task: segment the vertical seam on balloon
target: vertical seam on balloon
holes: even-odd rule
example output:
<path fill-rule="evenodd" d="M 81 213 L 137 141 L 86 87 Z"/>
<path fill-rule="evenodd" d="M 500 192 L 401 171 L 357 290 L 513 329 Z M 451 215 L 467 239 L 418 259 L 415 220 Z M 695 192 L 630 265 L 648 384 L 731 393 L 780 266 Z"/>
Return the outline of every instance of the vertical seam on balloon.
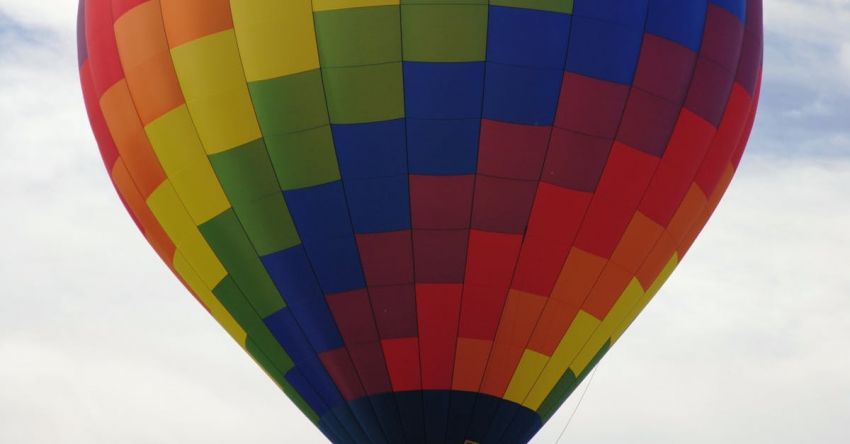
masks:
<path fill-rule="evenodd" d="M 413 300 L 413 310 L 415 315 L 416 329 L 416 343 L 418 360 L 419 392 L 420 409 L 423 418 L 421 435 L 423 442 L 427 435 L 427 427 L 424 420 L 425 414 L 425 403 L 423 379 L 421 335 L 419 327 L 418 292 L 416 274 L 416 261 L 414 236 L 413 209 L 412 211 L 413 202 L 411 180 L 409 142 L 408 124 L 405 78 L 404 36 L 403 25 L 403 6 L 400 2 L 398 6 L 399 24 L 399 42 L 402 79 L 402 97 L 404 104 L 404 115 L 403 119 L 404 131 L 405 164 L 407 175 L 409 220 L 410 226 L 409 231 L 410 235 L 412 278 Z M 403 428 L 405 427 L 404 420 L 401 419 Z M 399 412 L 401 417 L 400 403 Z"/>
<path fill-rule="evenodd" d="M 372 321 L 377 337 L 377 343 L 389 386 L 389 392 L 393 399 L 400 424 L 403 432 L 403 426 L 401 420 L 399 404 L 392 386 L 391 378 L 385 354 L 383 349 L 372 300 L 371 294 L 360 254 L 360 247 L 356 240 L 356 234 L 347 193 L 345 190 L 345 183 L 340 170 L 340 184 L 346 203 L 346 209 L 348 216 L 353 239 L 358 253 L 358 259 L 361 264 L 361 274 L 363 278 L 364 288 L 372 317 Z M 317 29 L 316 16 L 313 6 L 313 0 L 309 0 L 310 2 L 311 19 L 313 23 L 313 31 L 319 65 L 318 69 L 322 82 L 322 91 L 326 109 L 329 130 L 332 129 L 332 125 L 329 106 L 326 93 L 324 74 L 321 63 L 320 50 L 318 43 L 319 38 Z M 378 413 L 373 404 L 370 398 L 383 394 L 372 395 L 368 393 L 352 357 L 344 340 L 343 341 L 343 348 L 348 356 L 353 368 L 364 391 L 364 397 L 368 402 L 372 411 L 375 415 L 376 421 L 385 441 L 390 442 L 387 438 L 387 434 L 382 423 L 378 417 Z M 337 165 L 339 165 L 338 155 L 336 149 L 336 144 L 335 137 L 331 131 L 331 136 L 334 142 L 334 153 L 337 160 Z M 355 399 L 345 401 L 346 406 Z"/>
<path fill-rule="evenodd" d="M 247 296 L 246 292 L 240 286 L 236 279 L 232 279 L 233 283 L 241 293 L 248 308 L 255 313 L 257 317 L 261 322 L 263 326 L 269 333 L 273 338 L 274 336 L 271 332 L 266 324 L 264 319 L 259 313 L 250 300 Z M 248 236 L 244 226 L 241 222 L 235 210 L 233 210 L 234 216 L 239 223 L 240 227 L 248 240 L 251 247 L 259 260 L 260 256 L 256 248 L 253 244 Z M 203 141 L 200 139 L 200 135 L 197 129 L 197 126 L 191 110 L 186 101 L 184 96 L 184 103 L 186 106 L 187 112 L 193 125 L 196 134 L 203 145 Z M 167 30 L 165 28 L 165 15 L 162 9 L 162 4 L 163 3 L 159 2 L 160 13 L 160 17 L 162 18 L 165 37 L 167 42 L 169 41 Z M 276 341 L 280 347 L 284 352 L 286 357 L 294 363 L 292 368 L 296 368 L 297 366 L 287 350 L 275 338 Z M 313 410 L 317 417 L 321 420 L 321 418 L 318 413 L 309 405 L 297 389 L 293 385 L 292 387 L 293 391 L 299 395 L 306 402 L 303 404 Z M 236 38 L 235 31 L 235 26 L 229 30 L 233 32 L 233 38 L 237 48 L 238 53 L 238 42 Z M 267 351 L 264 351 L 260 345 L 255 342 L 257 349 L 261 351 L 265 356 L 268 359 Z M 181 88 L 181 96 L 182 94 L 182 84 L 179 77 L 176 72 L 176 67 L 174 67 L 175 71 L 175 75 Z M 214 169 L 212 169 L 214 175 L 220 186 L 224 189 L 218 176 Z M 281 299 L 285 302 L 285 297 L 275 285 L 276 292 L 280 295 Z M 278 370 L 285 379 L 286 372 L 291 369 L 282 370 L 278 368 Z M 333 410 L 328 402 L 324 398 L 320 396 L 320 397 L 324 403 L 328 404 L 329 412 Z M 169 47 L 169 55 L 173 67 L 173 55 L 171 52 L 170 44 Z M 308 380 L 307 385 L 311 387 L 315 393 L 319 393 Z M 247 91 L 250 99 L 250 93 L 247 89 L 247 78 L 245 78 L 245 83 L 246 93 Z M 303 335 L 303 330 L 297 320 L 295 321 Z M 209 161 L 209 156 L 205 153 L 204 157 Z M 270 360 L 272 366 L 277 368 L 273 361 Z M 268 277 L 268 273 L 264 267 L 263 271 Z M 243 73 L 243 79 L 244 77 L 244 66 L 242 67 Z M 217 258 L 218 260 L 218 255 L 213 251 Z M 228 8 L 230 8 L 230 4 L 228 1 Z M 232 203 L 228 201 L 230 204 L 232 210 Z M 228 276 L 230 276 L 229 269 L 228 271 Z M 259 122 L 257 122 L 258 127 L 259 129 Z M 252 102 L 252 110 L 253 108 L 253 100 Z M 232 12 L 231 15 L 231 22 L 232 20 Z M 224 30 L 225 33 L 228 30 Z M 300 241 L 300 235 L 299 237 L 299 243 Z M 312 344 L 310 344 L 310 345 L 312 349 Z M 226 199 L 227 197 L 225 192 Z M 209 245 L 208 240 L 207 243 Z M 256 114 L 255 119 L 256 121 Z M 240 57 L 241 60 L 241 54 Z"/>
<path fill-rule="evenodd" d="M 628 101 L 632 94 L 632 90 L 633 86 L 629 84 L 629 88 L 630 88 L 623 106 L 623 111 L 621 112 L 617 130 L 614 133 L 614 138 L 611 143 L 611 147 L 608 154 L 605 165 L 607 165 L 610 160 L 611 154 L 613 151 L 613 146 L 616 141 L 616 135 L 619 131 L 628 102 Z M 596 195 L 594 189 L 594 194 L 589 203 L 583 214 L 582 219 L 577 230 L 570 249 L 567 256 L 574 246 L 586 218 L 589 207 Z M 648 20 L 650 6 L 648 1 L 646 11 L 644 15 L 643 32 L 641 36 L 641 48 L 647 32 Z M 529 340 L 525 342 L 527 343 L 523 350 L 527 349 L 528 344 L 533 336 L 537 328 L 537 321 L 539 321 L 540 315 L 538 315 L 532 333 L 529 337 Z M 634 82 L 634 77 L 636 74 L 640 57 L 638 54 L 638 60 L 636 60 L 635 65 L 633 69 L 631 78 L 632 80 L 632 85 Z M 516 412 L 511 417 L 508 427 L 505 428 L 503 432 L 508 430 L 513 423 L 516 417 Z M 566 64 L 569 57 L 570 47 L 568 44 L 567 50 L 567 54 L 565 57 L 565 66 L 564 71 L 566 74 Z M 543 311 L 550 301 L 551 296 L 549 299 L 548 297 L 541 312 L 541 316 Z M 530 386 L 533 388 L 539 378 L 540 374 L 542 374 L 542 370 L 535 379 L 535 382 Z M 516 374 L 516 370 L 520 364 L 518 362 L 516 367 L 514 368 L 514 372 L 512 376 Z M 511 286 L 513 285 L 513 279 L 515 278 L 516 268 L 512 277 Z M 519 406 L 524 407 L 522 402 L 517 403 Z M 575 10 L 574 8 L 572 16 L 575 17 Z M 571 26 L 570 33 L 572 33 L 573 28 Z M 541 416 L 541 427 L 542 425 L 542 418 Z M 538 185 L 538 192 L 539 190 L 539 183 Z M 526 238 L 523 236 L 523 240 Z M 535 413 L 539 415 L 535 410 Z M 518 258 L 517 262 L 520 260 Z M 547 359 L 548 364 L 549 359 Z M 526 398 L 528 395 L 526 393 Z M 531 390 L 530 388 L 529 394 Z M 499 435 L 500 437 L 503 435 Z M 547 149 L 548 151 L 548 144 Z M 527 225 L 526 230 L 527 232 Z M 563 82 L 562 85 L 563 88 Z M 553 124 L 554 127 L 554 121 Z"/>
<path fill-rule="evenodd" d="M 129 84 L 127 84 L 128 94 L 130 97 L 130 99 L 133 104 L 133 111 L 136 118 L 139 122 L 143 129 L 144 131 L 144 125 L 138 112 L 138 110 L 136 106 L 135 99 L 131 89 L 129 88 Z M 148 132 L 143 131 L 144 134 L 146 139 L 147 139 L 149 144 L 151 144 L 151 151 L 153 152 L 154 156 L 157 160 L 161 169 L 163 170 L 163 174 L 164 174 L 166 178 L 163 182 L 158 185 L 158 187 L 161 186 L 166 183 L 169 179 L 164 169 L 161 164 L 159 157 L 157 156 L 155 151 L 152 149 L 152 145 L 149 137 L 147 133 Z M 108 8 L 109 6 L 111 25 L 111 31 L 112 37 L 114 40 L 115 36 L 115 22 L 119 18 L 114 16 L 114 9 L 112 3 L 109 3 Z M 123 76 L 121 80 L 123 80 L 126 84 L 127 82 L 126 74 L 124 72 L 124 67 L 123 63 L 121 59 L 121 53 L 116 41 L 116 54 L 118 57 L 119 64 L 122 71 Z M 307 401 L 302 397 L 302 401 L 305 401 L 303 404 L 306 408 L 313 412 L 316 416 L 317 417 L 319 417 L 318 413 L 310 405 L 305 402 Z M 128 175 L 129 175 L 134 187 L 135 188 L 138 193 L 139 191 L 138 185 L 135 182 L 135 180 L 129 170 L 128 171 Z M 178 194 L 178 200 L 180 204 L 184 210 L 188 214 L 190 214 L 187 209 L 184 202 L 180 199 Z M 192 270 L 193 271 L 197 274 L 199 274 L 196 268 L 191 263 L 187 258 L 186 262 Z M 245 342 L 246 341 L 244 349 L 247 353 L 247 344 L 250 339 L 250 335 L 245 330 L 246 336 Z M 277 367 L 273 362 L 269 360 L 271 366 L 276 369 L 283 375 L 285 375 L 285 372 L 278 368 Z M 234 321 L 236 320 L 232 313 L 222 304 L 222 306 L 227 313 L 232 317 L 233 317 Z M 163 28 L 164 28 L 164 18 L 162 14 L 161 6 L 161 2 L 160 5 L 160 19 L 163 20 Z M 204 282 L 204 287 L 212 293 L 212 289 L 206 287 L 208 287 Z M 187 286 L 190 293 L 194 293 L 194 290 Z M 163 33 L 166 38 L 166 42 L 167 40 L 167 34 L 164 29 L 163 30 Z M 193 127 L 195 127 L 196 135 L 198 134 L 197 129 L 194 124 L 194 120 L 193 122 Z M 248 303 L 248 304 L 252 309 L 253 311 L 253 306 L 248 302 L 247 298 L 245 298 Z M 167 265 L 174 266 L 173 264 L 174 258 L 171 259 L 172 263 Z M 291 359 L 288 355 L 288 353 L 284 351 L 287 358 Z M 154 214 L 154 218 L 159 224 L 159 221 Z M 244 292 L 243 292 L 240 287 L 240 294 L 241 292 L 244 298 Z M 264 352 L 261 351 L 262 354 L 268 359 Z M 196 230 L 200 231 L 198 226 L 195 227 Z M 171 186 L 173 189 L 173 186 L 169 182 L 168 186 Z M 170 237 L 166 231 L 166 236 L 168 236 L 170 241 Z M 185 96 L 184 98 L 184 103 L 182 104 L 186 105 L 185 100 Z M 229 272 L 228 273 L 225 277 L 225 278 L 230 275 Z M 257 314 L 258 318 L 263 319 L 258 315 L 260 314 Z M 240 326 L 237 320 L 237 325 L 239 325 L 241 329 L 242 326 Z M 173 240 L 172 243 L 174 243 L 176 249 L 176 242 L 175 244 Z M 164 228 L 162 228 L 160 223 L 160 226 L 163 230 L 165 232 Z M 187 105 L 187 112 L 189 112 L 188 107 Z M 111 132 L 110 130 L 110 137 L 112 137 Z M 181 89 L 181 97 L 182 95 L 182 87 Z M 218 257 L 216 254 L 216 258 L 218 261 Z M 297 393 L 298 393 L 297 390 L 293 390 Z M 173 66 L 173 60 L 172 62 L 172 68 Z M 171 110 L 168 111 L 178 108 L 176 107 Z M 214 250 L 212 254 L 215 254 Z M 283 349 L 282 345 L 280 349 Z M 190 119 L 191 117 L 191 112 L 190 114 Z M 145 203 L 147 207 L 147 203 L 145 202 Z M 169 52 L 170 54 L 170 50 L 169 48 Z M 193 219 L 193 223 L 195 222 Z M 176 257 L 176 253 L 175 251 L 175 255 Z M 249 355 L 250 357 L 250 353 L 248 353 Z M 299 392 L 299 396 L 301 396 L 300 394 Z M 179 78 L 178 81 L 179 83 Z M 180 106 L 179 104 L 178 107 Z M 114 137 L 113 140 L 114 142 Z M 176 275 L 176 270 L 175 273 Z M 259 345 L 258 348 L 259 350 Z"/>
<path fill-rule="evenodd" d="M 651 252 L 660 241 L 660 237 L 647 252 L 645 257 L 641 264 L 638 268 L 639 269 L 645 264 L 648 259 L 648 257 Z M 690 86 L 696 71 L 697 62 L 701 51 L 697 51 L 695 55 L 694 66 L 692 70 L 691 78 L 691 82 L 688 82 Z M 597 326 L 579 350 L 579 354 L 581 353 L 590 341 L 596 331 L 598 331 L 599 326 Z M 523 399 L 523 403 L 527 400 L 530 395 L 531 391 L 538 381 L 544 370 L 541 370 L 538 374 L 532 387 Z M 596 287 L 601 279 L 601 274 L 596 280 L 591 289 L 587 294 L 583 303 L 582 306 L 592 292 L 593 288 L 597 288 Z M 687 96 L 687 92 L 682 99 L 682 104 L 679 111 L 679 117 L 682 113 L 685 109 L 684 106 Z M 707 22 L 708 18 L 708 13 L 709 1 L 706 4 L 706 10 L 704 24 L 703 28 L 705 31 L 705 26 Z M 657 169 L 657 165 L 650 179 L 650 184 L 652 180 L 656 175 L 658 168 Z M 704 162 L 701 159 L 700 163 L 700 167 L 698 167 L 694 175 L 694 178 Z M 609 258 L 605 263 L 611 263 L 615 265 L 618 265 Z M 545 366 L 548 366 L 551 361 L 551 357 L 549 357 Z M 638 205 L 638 209 L 641 202 L 643 202 L 645 195 L 644 195 Z M 684 199 L 684 198 L 678 203 L 680 207 Z M 641 89 L 633 86 L 634 88 L 649 93 Z M 634 306 L 634 305 L 630 307 L 630 309 L 629 314 Z M 621 236 L 619 241 L 621 241 L 623 236 Z M 575 357 L 571 362 L 575 362 Z M 551 395 L 551 390 L 547 397 Z M 566 370 L 569 371 L 569 365 Z M 704 161 L 705 154 L 702 158 Z M 577 385 L 577 383 L 574 383 L 573 386 Z M 704 36 L 704 30 L 703 32 L 703 38 Z M 728 104 L 728 98 L 727 100 L 727 106 Z M 669 144 L 669 138 L 667 143 Z M 617 326 L 622 325 L 621 323 Z M 563 378 L 563 375 L 560 377 Z M 636 212 L 638 211 L 636 208 Z M 731 91 L 730 96 L 731 98 Z M 740 55 L 739 58 L 740 61 Z M 578 375 L 575 376 L 578 377 Z"/>
<path fill-rule="evenodd" d="M 472 173 L 472 183 L 469 210 L 469 217 L 467 225 L 466 252 L 464 263 L 464 275 L 460 287 L 460 295 L 457 307 L 457 322 L 454 335 L 454 343 L 451 350 L 452 354 L 449 391 L 449 407 L 446 412 L 447 420 L 444 440 L 448 439 L 450 415 L 454 390 L 454 376 L 457 358 L 457 349 L 460 337 L 460 329 L 463 311 L 463 303 L 466 284 L 466 271 L 469 262 L 470 244 L 476 190 L 478 179 L 478 165 L 481 142 L 481 135 L 483 131 L 484 112 L 487 89 L 486 85 L 488 60 L 487 54 L 489 47 L 490 15 L 491 1 L 487 0 L 486 6 L 487 22 L 484 31 L 484 54 L 482 78 L 479 128 L 475 152 L 475 169 Z M 476 391 L 475 400 L 480 395 Z M 468 433 L 468 426 L 464 434 Z"/>
<path fill-rule="evenodd" d="M 245 89 L 251 104 L 252 111 L 260 134 L 260 140 L 263 140 L 264 152 L 266 154 L 269 164 L 274 172 L 274 179 L 278 186 L 278 189 L 282 200 L 286 205 L 286 198 L 281 185 L 275 168 L 270 155 L 260 123 L 254 103 L 254 99 L 250 92 L 249 84 L 246 71 L 245 70 L 244 63 L 239 45 L 239 40 L 236 31 L 236 24 L 233 19 L 232 8 L 232 0 L 227 2 L 233 28 L 232 27 L 234 41 L 240 60 L 240 65 L 243 77 L 245 81 Z M 293 228 L 299 240 L 299 245 L 301 245 L 304 250 L 306 260 L 310 266 L 312 274 L 323 293 L 322 302 L 331 318 L 333 319 L 332 313 L 326 299 L 327 294 L 324 289 L 321 288 L 321 284 L 310 256 L 304 246 L 303 241 L 298 231 L 298 229 L 294 219 L 288 209 L 288 204 L 287 206 L 287 211 L 289 214 L 293 224 Z M 318 351 L 310 340 L 309 336 L 306 334 L 297 317 L 293 315 L 292 318 L 295 323 L 296 324 L 314 353 L 317 360 L 321 363 L 321 360 Z M 365 387 L 362 382 L 362 378 L 360 377 L 359 373 L 354 365 L 353 360 L 346 346 L 341 332 L 334 319 L 334 326 L 340 338 L 343 342 L 343 347 L 349 359 L 361 385 L 363 386 L 365 392 Z M 343 400 L 343 406 L 350 411 L 350 408 L 347 401 L 342 397 L 338 387 L 335 387 L 340 394 Z M 310 0 L 310 19 L 314 21 L 314 17 L 312 5 L 312 0 Z M 316 45 L 317 57 L 318 55 L 318 42 L 314 32 L 314 40 Z M 328 413 L 334 414 L 333 412 L 335 408 L 330 407 Z M 285 297 L 279 289 L 278 290 L 285 302 Z M 254 247 L 256 254 L 257 252 L 258 259 L 261 257 Z M 319 66 L 319 71 L 321 75 L 321 66 Z M 352 417 L 356 418 L 352 411 Z M 336 148 L 334 145 L 334 152 L 336 152 Z M 358 420 L 358 425 L 362 426 Z M 283 348 L 282 343 L 280 348 Z M 330 120 L 328 124 L 330 127 Z M 337 162 L 337 169 L 338 167 L 338 160 Z M 274 287 L 277 287 L 276 283 Z M 297 365 L 293 366 L 297 368 Z M 329 372 L 328 375 L 330 377 Z M 315 21 L 314 26 L 315 28 Z M 323 90 L 324 92 L 324 85 Z"/>
<path fill-rule="evenodd" d="M 507 307 L 507 302 L 513 282 L 521 257 L 522 247 L 524 244 L 533 207 L 533 204 L 526 219 L 526 223 L 521 236 L 520 244 L 512 270 L 511 277 L 511 281 L 505 291 L 505 301 L 500 312 L 493 340 L 484 363 L 484 367 L 480 377 L 472 408 L 472 417 L 474 418 L 476 414 L 479 400 L 481 396 L 481 389 L 491 364 L 490 361 L 496 348 L 499 330 Z M 545 162 L 551 142 L 552 135 L 554 127 L 555 114 L 557 111 L 557 101 L 556 108 L 553 112 L 552 119 L 548 126 L 548 130 L 546 148 L 543 154 L 537 180 L 537 185 L 532 203 L 536 198 L 542 178 Z M 572 21 L 573 13 L 563 13 L 552 11 L 542 11 L 545 13 L 558 14 L 562 14 L 570 17 L 570 25 L 566 37 L 566 46 L 568 52 L 573 30 Z M 559 97 L 563 88 L 567 59 L 567 53 L 565 53 L 563 65 L 560 70 L 560 78 L 557 97 Z M 498 398 L 510 402 L 502 397 Z M 467 427 L 467 434 L 469 429 L 469 424 Z M 525 9 L 523 8 L 513 8 L 516 9 Z"/>

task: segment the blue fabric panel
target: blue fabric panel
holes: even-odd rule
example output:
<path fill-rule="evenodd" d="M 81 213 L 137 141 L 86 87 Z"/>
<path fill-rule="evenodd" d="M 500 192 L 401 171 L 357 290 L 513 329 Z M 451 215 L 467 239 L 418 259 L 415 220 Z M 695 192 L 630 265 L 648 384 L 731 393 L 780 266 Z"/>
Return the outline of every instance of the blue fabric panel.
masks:
<path fill-rule="evenodd" d="M 381 427 L 371 403 L 369 402 L 369 398 L 362 398 L 358 400 L 350 401 L 348 405 L 353 414 L 368 437 L 370 444 L 395 444 L 386 440 L 383 429 Z"/>
<path fill-rule="evenodd" d="M 405 443 L 412 444 L 425 444 L 424 424 L 423 413 L 423 400 L 421 391 L 409 391 L 405 392 L 395 392 L 395 397 L 404 429 L 405 435 Z"/>
<path fill-rule="evenodd" d="M 494 6 L 489 9 L 488 39 L 487 46 L 487 60 L 497 63 L 563 70 L 567 51 L 571 15 L 537 10 Z"/>
<path fill-rule="evenodd" d="M 304 249 L 302 245 L 298 245 L 263 257 L 261 259 L 273 282 L 290 306 L 308 300 L 323 300 L 323 294 Z"/>
<path fill-rule="evenodd" d="M 598 79 L 630 85 L 633 79 L 640 53 L 643 35 L 643 29 L 583 17 L 573 16 L 571 41 L 566 66 L 567 71 Z"/>
<path fill-rule="evenodd" d="M 405 435 L 395 398 L 394 393 L 387 393 L 379 394 L 368 397 L 368 401 L 376 413 L 378 420 L 385 435 L 390 443 L 405 443 Z M 353 403 L 361 402 L 356 399 Z"/>
<path fill-rule="evenodd" d="M 450 405 L 450 391 L 423 391 L 423 402 L 426 442 L 431 443 L 444 443 L 447 430 L 448 412 Z"/>
<path fill-rule="evenodd" d="M 485 94 L 484 117 L 492 120 L 531 125 L 550 125 L 553 121 L 564 73 L 560 68 L 556 70 L 531 68 L 493 63 L 488 62 Z"/>
<path fill-rule="evenodd" d="M 301 189 L 285 191 L 284 196 L 288 207 L 301 239 L 305 244 L 313 240 L 344 236 L 351 236 L 352 231 L 345 194 L 343 189 L 342 182 L 337 181 L 329 183 Z"/>
<path fill-rule="evenodd" d="M 677 0 L 650 0 L 646 31 L 652 34 L 663 37 L 683 45 L 696 52 L 700 48 L 703 32 L 708 0 L 691 0 L 687 1 Z"/>
<path fill-rule="evenodd" d="M 327 405 L 313 389 L 298 367 L 296 367 L 291 369 L 286 373 L 285 378 L 295 389 L 307 403 L 319 416 L 323 416 L 330 409 Z"/>
<path fill-rule="evenodd" d="M 738 17 L 742 22 L 746 21 L 747 0 L 710 0 L 710 3 L 725 9 Z"/>
<path fill-rule="evenodd" d="M 447 63 L 404 62 L 405 115 L 410 118 L 445 119 L 480 117 L 484 82 L 484 62 Z"/>
<path fill-rule="evenodd" d="M 341 175 L 343 179 L 364 178 L 406 174 L 406 156 L 405 123 L 403 118 L 394 120 L 360 124 L 342 125 L 332 125 L 332 131 Z"/>
<path fill-rule="evenodd" d="M 365 284 L 357 246 L 354 237 L 352 235 L 340 237 L 317 240 L 303 243 L 312 264 L 320 285 L 325 294 L 330 294 L 348 291 L 355 289 L 363 288 Z"/>
<path fill-rule="evenodd" d="M 587 0 L 575 2 L 573 13 L 575 16 L 579 16 L 593 18 L 603 21 L 615 23 L 634 28 L 643 29 L 647 13 L 648 0 L 630 0 L 626 1 L 620 0 Z"/>
<path fill-rule="evenodd" d="M 353 225 L 356 233 L 370 233 L 405 230 L 410 228 L 410 215 L 408 185 L 408 175 L 370 179 L 349 180 L 345 182 L 346 192 L 348 198 Z"/>
<path fill-rule="evenodd" d="M 288 301 L 288 306 L 280 311 L 266 318 L 266 323 L 271 330 L 270 320 L 281 311 L 288 313 L 290 317 L 284 318 L 286 330 L 280 330 L 289 332 L 298 326 L 310 348 L 309 352 L 304 348 L 304 344 L 298 340 L 292 339 L 297 352 L 306 357 L 310 355 L 341 347 L 343 342 L 323 296 L 319 295 L 313 297 Z M 273 332 L 279 342 L 283 339 Z M 297 318 L 297 326 L 292 326 Z M 288 347 L 283 347 L 289 352 Z"/>
<path fill-rule="evenodd" d="M 479 397 L 478 393 L 459 391 L 452 391 L 450 398 L 449 418 L 447 424 L 447 435 L 446 442 L 456 442 L 461 443 L 465 442 L 468 437 L 468 431 L 476 402 Z"/>
<path fill-rule="evenodd" d="M 476 168 L 478 146 L 480 130 L 480 119 L 446 120 L 422 120 L 409 118 L 407 123 L 409 167 L 411 174 L 432 175 L 456 175 L 471 174 L 475 172 Z"/>
<path fill-rule="evenodd" d="M 310 359 L 315 359 L 316 355 L 310 343 L 304 335 L 294 317 L 292 313 L 288 308 L 284 308 L 273 314 L 265 318 L 264 322 L 272 334 L 286 351 L 296 365 L 300 365 Z"/>

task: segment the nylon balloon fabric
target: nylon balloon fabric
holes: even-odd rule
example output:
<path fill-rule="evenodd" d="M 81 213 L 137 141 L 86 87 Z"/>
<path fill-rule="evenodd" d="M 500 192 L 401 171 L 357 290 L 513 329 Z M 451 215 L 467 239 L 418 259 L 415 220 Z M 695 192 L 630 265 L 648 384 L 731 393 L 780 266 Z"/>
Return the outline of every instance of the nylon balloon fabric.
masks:
<path fill-rule="evenodd" d="M 762 65 L 762 0 L 82 0 L 79 17 L 79 62 L 86 107 L 105 165 L 121 199 L 149 243 L 198 300 L 323 433 L 334 443 L 522 443 L 531 439 L 643 309 L 684 256 L 723 195 L 743 154 L 756 112 Z"/>

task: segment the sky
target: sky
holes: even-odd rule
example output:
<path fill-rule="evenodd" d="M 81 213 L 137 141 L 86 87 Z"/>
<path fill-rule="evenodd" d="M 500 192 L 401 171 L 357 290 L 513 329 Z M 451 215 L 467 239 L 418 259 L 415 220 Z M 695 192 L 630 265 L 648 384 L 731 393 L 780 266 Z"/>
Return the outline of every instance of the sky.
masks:
<path fill-rule="evenodd" d="M 596 369 L 582 402 L 560 442 L 597 444 L 632 443 L 850 443 L 850 265 L 850 0 L 765 0 L 766 47 L 762 104 L 749 149 L 723 202 L 674 276 Z M 109 182 L 87 122 L 78 83 L 74 35 L 76 4 L 74 0 L 0 0 L 0 339 L 0 443 L 64 443 L 322 443 L 322 437 L 171 275 L 128 218 Z M 554 443 L 572 414 L 579 396 L 573 396 L 535 438 L 535 443 Z"/>

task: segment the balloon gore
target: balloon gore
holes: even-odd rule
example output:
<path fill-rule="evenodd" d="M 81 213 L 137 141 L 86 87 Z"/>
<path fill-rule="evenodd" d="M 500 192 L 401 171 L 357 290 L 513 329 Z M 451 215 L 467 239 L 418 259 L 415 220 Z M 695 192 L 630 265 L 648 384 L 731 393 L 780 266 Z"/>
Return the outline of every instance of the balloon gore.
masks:
<path fill-rule="evenodd" d="M 79 17 L 80 76 L 90 121 L 110 177 L 136 224 L 161 258 L 211 314 L 333 443 L 522 443 L 531 439 L 638 315 L 681 260 L 724 194 L 744 150 L 756 111 L 762 64 L 762 0 L 82 0 Z"/>

